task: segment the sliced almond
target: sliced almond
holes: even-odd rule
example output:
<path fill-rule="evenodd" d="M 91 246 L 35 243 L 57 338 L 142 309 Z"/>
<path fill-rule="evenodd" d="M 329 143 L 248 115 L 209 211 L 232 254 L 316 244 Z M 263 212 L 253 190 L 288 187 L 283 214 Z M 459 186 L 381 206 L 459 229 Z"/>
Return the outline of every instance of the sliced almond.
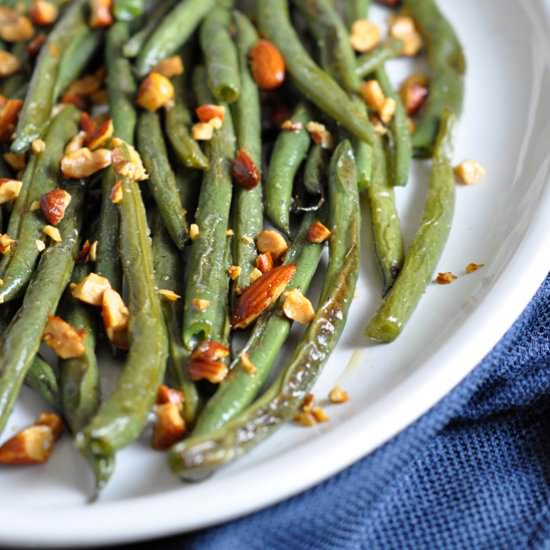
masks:
<path fill-rule="evenodd" d="M 50 316 L 45 327 L 43 337 L 46 344 L 62 359 L 67 359 L 79 357 L 83 355 L 85 351 L 83 340 L 84 337 L 82 333 L 78 331 L 68 323 L 59 317 L 55 316 Z"/>
<path fill-rule="evenodd" d="M 123 198 L 123 188 L 121 180 L 117 180 L 113 186 L 111 190 L 111 192 L 110 197 L 113 204 L 118 204 L 122 202 Z"/>
<path fill-rule="evenodd" d="M 75 299 L 93 306 L 102 306 L 103 302 L 103 295 L 107 290 L 111 289 L 111 285 L 108 279 L 95 273 L 90 273 L 79 283 L 71 285 L 70 292 Z"/>
<path fill-rule="evenodd" d="M 175 291 L 164 289 L 159 289 L 158 294 L 168 301 L 173 302 L 175 302 L 181 299 L 181 296 L 174 292 Z"/>
<path fill-rule="evenodd" d="M 52 434 L 55 442 L 60 438 L 63 430 L 63 421 L 61 417 L 57 414 L 52 412 L 44 412 L 39 414 L 38 418 L 35 420 L 34 425 L 37 426 L 48 426 L 52 430 Z"/>
<path fill-rule="evenodd" d="M 32 142 L 31 147 L 33 153 L 37 155 L 38 155 L 42 154 L 45 150 L 46 146 L 45 142 L 41 139 L 37 139 Z"/>
<path fill-rule="evenodd" d="M 378 112 L 383 108 L 386 98 L 380 85 L 377 80 L 369 80 L 362 83 L 360 89 L 360 93 L 363 99 L 368 106 Z"/>
<path fill-rule="evenodd" d="M 189 236 L 191 240 L 195 240 L 199 235 L 199 226 L 196 224 L 191 224 L 189 230 Z"/>
<path fill-rule="evenodd" d="M 228 268 L 228 274 L 230 278 L 230 279 L 234 281 L 238 279 L 242 271 L 240 266 L 233 265 Z"/>
<path fill-rule="evenodd" d="M 112 119 L 109 118 L 100 124 L 86 137 L 85 144 L 92 151 L 108 145 L 113 135 L 114 129 Z"/>
<path fill-rule="evenodd" d="M 381 121 L 386 125 L 390 123 L 394 116 L 396 111 L 397 105 L 396 100 L 390 97 L 387 97 L 384 102 L 381 109 L 380 108 L 379 114 Z"/>
<path fill-rule="evenodd" d="M 174 101 L 175 93 L 174 88 L 170 80 L 163 75 L 157 72 L 152 72 L 143 80 L 139 88 L 136 100 L 137 105 L 151 112 L 154 112 L 161 108 L 169 105 Z"/>
<path fill-rule="evenodd" d="M 69 141 L 64 150 L 64 153 L 66 156 L 75 153 L 84 147 L 84 143 L 86 138 L 86 131 L 80 131 Z M 85 117 L 86 113 L 83 113 L 81 120 L 87 120 Z"/>
<path fill-rule="evenodd" d="M 282 131 L 294 132 L 298 132 L 302 130 L 303 130 L 303 123 L 299 122 L 295 122 L 291 120 L 285 120 L 281 126 Z"/>
<path fill-rule="evenodd" d="M 392 38 L 397 38 L 403 42 L 403 55 L 408 56 L 414 56 L 419 53 L 423 46 L 423 41 L 421 36 L 416 27 L 415 21 L 410 16 L 398 15 L 390 19 L 389 29 L 389 33 Z"/>
<path fill-rule="evenodd" d="M 329 399 L 330 403 L 337 404 L 341 404 L 346 402 L 349 400 L 349 396 L 347 392 L 339 386 L 336 386 L 330 390 L 329 395 Z"/>
<path fill-rule="evenodd" d="M 451 272 L 442 272 L 437 275 L 435 282 L 438 284 L 443 285 L 447 285 L 452 283 L 458 279 L 458 277 Z"/>
<path fill-rule="evenodd" d="M 465 185 L 470 185 L 478 183 L 485 177 L 486 171 L 479 162 L 472 160 L 468 160 L 463 162 L 454 169 L 456 179 L 461 183 Z"/>
<path fill-rule="evenodd" d="M 18 180 L 7 178 L 0 178 L 0 204 L 2 204 L 14 201 L 19 195 L 22 187 L 22 182 Z"/>
<path fill-rule="evenodd" d="M 484 264 L 479 264 L 472 262 L 465 267 L 465 270 L 466 274 L 470 274 L 475 272 L 484 267 Z"/>
<path fill-rule="evenodd" d="M 311 136 L 314 142 L 319 145 L 324 149 L 332 149 L 334 144 L 334 140 L 332 135 L 327 129 L 325 125 L 315 121 L 311 121 L 305 126 Z"/>
<path fill-rule="evenodd" d="M 210 304 L 210 301 L 206 299 L 194 298 L 191 302 L 194 309 L 198 311 L 203 312 L 207 310 Z"/>
<path fill-rule="evenodd" d="M 42 228 L 42 233 L 48 237 L 53 241 L 56 243 L 58 243 L 62 242 L 62 237 L 60 232 L 59 229 L 51 225 L 47 225 Z"/>

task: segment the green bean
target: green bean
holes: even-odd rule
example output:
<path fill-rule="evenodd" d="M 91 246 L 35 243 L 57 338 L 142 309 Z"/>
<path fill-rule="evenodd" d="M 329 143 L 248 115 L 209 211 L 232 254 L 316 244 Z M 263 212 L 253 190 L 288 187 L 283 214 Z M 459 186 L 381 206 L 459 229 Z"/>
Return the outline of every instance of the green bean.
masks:
<path fill-rule="evenodd" d="M 24 384 L 36 392 L 47 404 L 57 410 L 60 405 L 60 396 L 58 380 L 52 367 L 43 359 L 40 356 L 36 355 L 32 363 L 30 368 L 25 377 Z"/>
<path fill-rule="evenodd" d="M 227 103 L 234 103 L 240 96 L 239 62 L 237 52 L 229 32 L 231 17 L 229 11 L 221 8 L 216 8 L 210 12 L 203 22 L 200 32 L 200 41 L 205 60 L 208 77 L 208 85 L 215 99 Z"/>
<path fill-rule="evenodd" d="M 185 210 L 182 205 L 173 170 L 170 165 L 158 114 L 151 112 L 143 112 L 140 117 L 138 125 L 138 148 L 149 176 L 148 185 L 166 227 L 173 241 L 179 249 L 183 249 L 187 239 L 188 229 Z"/>
<path fill-rule="evenodd" d="M 374 169 L 374 147 L 354 138 L 352 141 L 354 148 L 356 159 L 358 179 L 358 187 L 360 192 L 364 192 L 371 183 L 373 179 Z"/>
<path fill-rule="evenodd" d="M 95 334 L 95 322 L 93 312 L 88 307 L 71 296 L 70 292 L 66 291 L 62 306 L 63 318 L 76 329 L 84 333 L 84 341 L 85 353 L 79 357 L 60 361 L 60 375 L 61 397 L 63 414 L 73 434 L 78 433 L 97 412 L 100 402 L 99 374 L 95 350 L 96 341 Z M 73 282 L 78 283 L 91 272 L 89 264 L 78 264 L 75 268 L 72 276 Z"/>
<path fill-rule="evenodd" d="M 81 183 L 74 183 L 65 188 L 71 193 L 72 200 L 59 227 L 62 238 L 61 242 L 49 247 L 43 254 L 36 271 L 26 293 L 21 307 L 3 336 L 0 346 L 0 433 L 4 427 L 13 407 L 16 397 L 38 351 L 49 315 L 53 315 L 64 289 L 68 282 L 74 265 L 74 258 L 78 251 L 84 188 Z"/>
<path fill-rule="evenodd" d="M 81 73 L 86 67 L 98 49 L 104 37 L 103 33 L 86 28 L 69 44 L 63 53 L 57 76 L 53 94 L 54 102 L 58 99 L 65 90 Z"/>
<path fill-rule="evenodd" d="M 159 61 L 173 54 L 179 50 L 208 13 L 212 11 L 216 4 L 216 0 L 185 0 L 178 3 L 162 20 L 155 30 L 147 40 L 137 59 L 136 65 L 137 75 L 144 78 Z"/>
<path fill-rule="evenodd" d="M 337 0 L 334 2 L 335 8 L 346 23 L 349 29 L 351 29 L 353 23 L 358 20 L 367 18 L 370 5 L 370 0 Z"/>
<path fill-rule="evenodd" d="M 401 55 L 403 50 L 403 43 L 400 39 L 391 38 L 380 45 L 373 50 L 360 56 L 356 60 L 356 70 L 357 74 L 361 79 L 376 71 L 379 67 L 383 66 L 385 62 L 395 58 Z"/>
<path fill-rule="evenodd" d="M 404 4 L 418 25 L 427 45 L 429 63 L 432 73 L 429 89 L 429 96 L 417 122 L 413 140 L 415 155 L 422 157 L 430 157 L 437 136 L 442 114 L 447 108 L 459 116 L 462 109 L 464 94 L 464 76 L 466 69 L 466 63 L 463 50 L 459 40 L 452 26 L 439 9 L 435 0 L 405 0 Z"/>
<path fill-rule="evenodd" d="M 317 378 L 342 332 L 355 290 L 359 266 L 359 241 L 360 219 L 354 158 L 349 142 L 344 142 L 337 149 L 332 159 L 329 191 L 330 197 L 332 230 L 329 265 L 325 280 L 320 303 L 314 318 L 288 366 L 281 373 L 263 396 L 250 407 L 217 431 L 185 440 L 177 444 L 169 451 L 168 458 L 172 472 L 184 479 L 198 479 L 241 456 L 270 435 L 285 422 L 293 417 Z"/>
<path fill-rule="evenodd" d="M 380 66 L 375 73 L 376 78 L 381 86 L 385 96 L 393 99 L 396 103 L 396 110 L 390 124 L 391 140 L 389 149 L 391 173 L 390 183 L 395 186 L 403 186 L 407 184 L 412 158 L 412 148 L 411 135 L 408 126 L 408 118 L 400 97 L 395 91 L 388 76 L 384 66 Z"/>
<path fill-rule="evenodd" d="M 0 303 L 12 300 L 18 296 L 25 287 L 31 277 L 35 263 L 40 253 L 35 242 L 43 237 L 42 230 L 46 224 L 40 210 L 31 211 L 29 207 L 32 202 L 39 201 L 43 195 L 56 187 L 56 182 L 59 178 L 59 168 L 65 145 L 77 132 L 80 113 L 75 107 L 67 106 L 52 121 L 45 138 L 46 148 L 39 158 L 36 165 L 31 186 L 28 191 L 26 203 L 28 209 L 22 216 L 17 237 L 17 245 L 3 273 L 3 284 L 0 288 Z"/>
<path fill-rule="evenodd" d="M 128 23 L 117 22 L 108 30 L 105 57 L 107 69 L 107 88 L 110 114 L 112 118 L 115 136 L 127 142 L 133 142 L 137 117 L 132 98 L 137 90 L 130 63 L 122 56 L 121 50 L 128 37 Z M 118 208 L 112 203 L 111 192 L 116 180 L 114 170 L 110 168 L 105 171 L 102 180 L 102 197 L 98 228 L 98 245 L 96 266 L 98 273 L 108 278 L 113 288 L 120 291 L 122 287 L 122 278 L 119 247 L 119 226 L 120 222 Z"/>
<path fill-rule="evenodd" d="M 311 120 L 311 116 L 305 105 L 298 105 L 291 118 L 292 122 L 303 125 L 298 131 L 290 131 L 282 130 L 277 139 L 271 156 L 265 189 L 266 197 L 266 213 L 274 225 L 288 234 L 290 230 L 290 213 L 292 202 L 292 196 L 294 180 L 301 165 L 306 157 L 310 144 L 310 137 L 305 125 Z"/>
<path fill-rule="evenodd" d="M 309 152 L 306 162 L 304 174 L 304 186 L 309 193 L 315 195 L 322 195 L 324 192 L 324 182 L 327 165 L 323 148 L 319 145 L 314 145 Z"/>
<path fill-rule="evenodd" d="M 96 477 L 96 486 L 99 490 L 109 480 L 114 467 L 114 458 L 116 451 L 134 441 L 144 428 L 148 415 L 155 400 L 158 388 L 163 379 L 168 352 L 167 338 L 160 301 L 155 289 L 154 273 L 151 246 L 145 210 L 138 183 L 122 178 L 123 198 L 119 205 L 121 216 L 121 229 L 120 248 L 126 283 L 128 287 L 130 322 L 130 344 L 125 366 L 110 397 L 102 403 L 97 414 L 76 437 L 76 445 L 89 460 L 94 469 Z"/>
<path fill-rule="evenodd" d="M 139 55 L 146 41 L 158 26 L 164 17 L 174 6 L 177 2 L 177 0 L 165 0 L 154 7 L 154 9 L 147 17 L 148 21 L 143 27 L 130 38 L 123 48 L 123 52 L 126 57 L 133 58 Z"/>
<path fill-rule="evenodd" d="M 192 122 L 192 118 L 187 105 L 185 93 L 185 88 L 186 80 L 183 74 L 172 79 L 175 90 L 175 104 L 166 111 L 165 120 L 166 133 L 176 156 L 187 167 L 196 169 L 205 170 L 209 168 L 208 160 L 202 151 L 199 145 L 191 136 L 188 129 Z"/>
<path fill-rule="evenodd" d="M 13 47 L 11 53 L 16 56 L 22 65 L 22 68 L 14 74 L 2 81 L 1 94 L 10 99 L 19 99 L 21 92 L 24 88 L 30 77 L 28 69 L 29 61 L 29 56 L 27 50 L 27 46 L 26 42 L 18 42 Z"/>
<path fill-rule="evenodd" d="M 51 32 L 46 42 L 41 50 L 35 66 L 23 108 L 19 115 L 15 136 L 11 148 L 13 152 L 19 153 L 25 152 L 34 140 L 40 137 L 49 120 L 54 102 L 53 94 L 61 61 L 61 54 L 82 31 L 86 26 L 86 0 L 76 0 L 67 10 Z"/>
<path fill-rule="evenodd" d="M 201 172 L 189 169 L 177 164 L 175 174 L 176 182 L 179 192 L 181 201 L 187 212 L 188 217 L 188 221 L 190 224 L 194 220 L 201 184 Z"/>
<path fill-rule="evenodd" d="M 216 393 L 207 403 L 199 417 L 192 436 L 197 436 L 212 432 L 220 428 L 240 413 L 253 402 L 266 380 L 289 335 L 292 323 L 282 312 L 281 308 L 283 299 L 281 299 L 277 307 L 264 314 L 256 324 L 250 338 L 242 352 L 247 354 L 256 369 L 255 374 L 249 374 L 242 366 L 242 354 L 234 360 L 229 375 L 220 385 Z M 285 264 L 295 264 L 297 268 L 296 274 L 288 285 L 288 289 L 298 288 L 305 294 L 317 269 L 322 249 L 321 245 L 309 243 L 307 239 L 308 230 L 315 219 L 314 214 L 306 214 L 302 222 L 301 227 L 285 259 Z"/>
<path fill-rule="evenodd" d="M 297 88 L 323 111 L 345 127 L 349 132 L 366 142 L 371 144 L 371 133 L 369 129 L 370 124 L 365 114 L 354 106 L 345 91 L 328 75 L 315 64 L 301 43 L 299 38 L 292 27 L 289 17 L 287 0 L 258 0 L 257 6 L 260 31 L 278 47 L 284 58 L 289 72 Z"/>
<path fill-rule="evenodd" d="M 231 114 L 227 109 L 223 127 L 215 133 L 207 148 L 211 169 L 204 174 L 195 221 L 199 228 L 199 234 L 192 244 L 186 285 L 183 330 L 183 340 L 186 347 L 191 350 L 198 341 L 209 339 L 214 333 L 214 327 L 219 326 L 220 304 L 227 298 L 223 294 L 223 288 L 226 283 L 227 275 L 224 264 L 226 249 L 226 234 L 230 212 L 232 193 L 231 165 L 235 154 L 235 139 Z M 204 67 L 195 70 L 194 82 L 203 81 Z M 196 307 L 196 300 L 206 300 L 208 305 L 206 309 Z M 198 96 L 200 102 L 210 102 L 208 97 Z"/>
<path fill-rule="evenodd" d="M 261 116 L 261 112 L 259 91 L 248 67 L 248 51 L 258 41 L 258 36 L 252 24 L 247 17 L 238 12 L 234 12 L 234 20 L 237 31 L 237 43 L 240 67 L 240 78 L 242 90 L 239 98 L 233 105 L 233 112 L 236 128 L 237 146 L 249 154 L 259 171 L 262 165 Z M 241 268 L 240 274 L 236 281 L 237 288 L 245 289 L 250 283 L 250 274 L 255 266 L 256 252 L 254 241 L 263 226 L 263 209 L 262 186 L 261 182 L 251 190 L 247 190 L 237 187 L 235 205 L 235 223 L 234 227 L 235 235 L 233 252 L 236 265 Z"/>
<path fill-rule="evenodd" d="M 116 19 L 122 21 L 130 21 L 142 15 L 145 10 L 145 0 L 114 0 L 113 7 L 113 13 Z"/>
<path fill-rule="evenodd" d="M 319 45 L 323 67 L 348 91 L 355 91 L 359 88 L 360 80 L 356 73 L 355 60 L 355 54 L 352 48 L 347 30 L 337 11 L 332 6 L 330 0 L 292 0 L 293 4 L 303 13 Z"/>
<path fill-rule="evenodd" d="M 399 335 L 416 308 L 423 294 L 430 283 L 435 269 L 444 249 L 450 230 L 454 211 L 455 193 L 452 164 L 453 145 L 452 138 L 455 122 L 455 116 L 446 110 L 441 120 L 441 128 L 435 145 L 431 178 L 421 224 L 407 253 L 402 271 L 377 312 L 367 326 L 367 336 L 374 340 L 382 342 L 391 342 Z"/>
<path fill-rule="evenodd" d="M 196 386 L 190 378 L 187 372 L 186 365 L 189 355 L 188 351 L 184 348 L 181 338 L 181 331 L 179 319 L 181 319 L 181 306 L 179 301 L 173 302 L 167 299 L 162 299 L 161 303 L 169 341 L 169 350 L 171 371 L 179 389 L 183 391 L 184 396 L 183 411 L 186 424 L 191 425 L 194 421 L 199 407 L 199 395 Z M 159 289 L 170 290 L 181 296 L 182 290 L 182 263 L 181 258 L 162 222 L 161 216 L 156 213 L 153 234 L 153 254 L 156 283 Z"/>

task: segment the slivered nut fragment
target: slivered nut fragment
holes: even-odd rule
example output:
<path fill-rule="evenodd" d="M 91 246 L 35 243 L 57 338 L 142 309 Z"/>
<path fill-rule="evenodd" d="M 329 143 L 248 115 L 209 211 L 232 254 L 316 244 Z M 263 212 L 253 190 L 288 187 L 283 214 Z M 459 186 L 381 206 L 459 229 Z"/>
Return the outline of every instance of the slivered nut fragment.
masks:
<path fill-rule="evenodd" d="M 255 267 L 250 274 L 250 282 L 253 283 L 259 279 L 263 274 L 261 270 L 256 267 Z"/>
<path fill-rule="evenodd" d="M 273 260 L 276 262 L 288 251 L 288 245 L 284 237 L 278 232 L 274 230 L 264 230 L 258 234 L 256 241 L 257 247 L 261 254 L 269 252 L 272 256 Z"/>
<path fill-rule="evenodd" d="M 194 140 L 199 141 L 208 141 L 212 139 L 214 131 L 214 128 L 211 123 L 206 123 L 200 122 L 192 125 L 192 136 Z"/>
<path fill-rule="evenodd" d="M 31 147 L 33 153 L 37 155 L 41 154 L 45 151 L 46 145 L 44 141 L 40 139 L 37 139 L 32 142 Z"/>
<path fill-rule="evenodd" d="M 268 90 L 274 89 L 282 85 L 285 79 L 285 72 L 286 70 L 284 58 L 276 46 L 268 40 L 261 39 L 250 49 L 249 54 L 252 75 L 257 84 L 261 89 Z"/>
<path fill-rule="evenodd" d="M 314 121 L 309 121 L 306 127 L 314 142 L 318 145 L 325 149 L 332 149 L 334 142 L 332 134 L 328 131 L 324 124 L 319 123 Z"/>
<path fill-rule="evenodd" d="M 381 32 L 380 28 L 377 24 L 372 22 L 367 19 L 360 19 L 353 22 L 351 32 L 350 41 L 352 46 L 355 51 L 363 53 L 370 51 L 380 43 L 381 37 Z"/>
<path fill-rule="evenodd" d="M 317 423 L 321 423 L 328 422 L 329 418 L 327 414 L 324 409 L 320 406 L 316 406 L 312 409 L 311 413 L 315 419 Z"/>
<path fill-rule="evenodd" d="M 156 403 L 158 405 L 169 403 L 175 404 L 181 406 L 184 401 L 184 395 L 182 391 L 168 386 L 164 384 L 161 384 L 157 392 Z"/>
<path fill-rule="evenodd" d="M 329 399 L 330 403 L 337 404 L 341 404 L 347 402 L 349 399 L 349 395 L 344 389 L 339 386 L 336 386 L 330 390 L 329 395 Z"/>
<path fill-rule="evenodd" d="M 292 132 L 298 132 L 302 130 L 303 130 L 303 123 L 299 122 L 294 122 L 291 120 L 285 120 L 281 126 L 281 129 L 285 131 Z"/>
<path fill-rule="evenodd" d="M 215 117 L 210 120 L 209 123 L 212 127 L 214 130 L 218 130 L 222 128 L 223 124 L 223 121 L 219 118 Z"/>
<path fill-rule="evenodd" d="M 189 230 L 189 236 L 191 240 L 195 240 L 199 235 L 199 226 L 196 224 L 191 224 Z"/>
<path fill-rule="evenodd" d="M 181 405 L 168 402 L 155 407 L 156 421 L 154 426 L 151 445 L 154 449 L 164 451 L 182 439 L 186 431 L 186 425 L 181 413 Z"/>
<path fill-rule="evenodd" d="M 38 417 L 34 423 L 35 426 L 46 426 L 50 428 L 55 442 L 59 439 L 62 433 L 63 429 L 63 422 L 61 418 L 58 414 L 51 412 L 44 412 L 40 413 Z"/>
<path fill-rule="evenodd" d="M 80 263 L 87 263 L 89 260 L 89 255 L 91 246 L 89 240 L 86 240 L 82 246 L 77 256 L 76 261 Z M 71 286 L 76 286 L 73 282 Z"/>
<path fill-rule="evenodd" d="M 81 115 L 80 122 L 79 122 L 81 130 L 86 133 L 86 137 L 95 131 L 97 127 L 96 123 L 85 110 Z"/>
<path fill-rule="evenodd" d="M 300 411 L 294 416 L 294 422 L 298 423 L 305 427 L 314 427 L 316 424 L 316 420 L 312 413 L 308 412 Z"/>
<path fill-rule="evenodd" d="M 271 253 L 267 252 L 259 255 L 256 259 L 256 268 L 260 270 L 262 274 L 270 271 L 273 267 L 273 261 Z"/>
<path fill-rule="evenodd" d="M 112 119 L 109 118 L 98 125 L 94 129 L 91 133 L 87 135 L 85 142 L 86 146 L 93 151 L 102 147 L 107 146 L 113 135 L 114 129 Z"/>
<path fill-rule="evenodd" d="M 107 288 L 102 295 L 102 316 L 105 332 L 108 338 L 113 345 L 118 348 L 124 350 L 128 350 L 128 334 L 129 312 L 119 293 L 111 288 Z"/>
<path fill-rule="evenodd" d="M 65 91 L 62 100 L 65 103 L 74 103 L 71 98 L 81 99 L 85 97 L 89 97 L 98 92 L 101 88 L 105 79 L 105 72 L 104 68 L 100 68 L 94 74 L 87 74 L 80 78 L 73 81 Z M 78 101 L 76 101 L 77 107 L 78 105 Z"/>
<path fill-rule="evenodd" d="M 408 16 L 398 15 L 390 19 L 389 28 L 389 35 L 393 38 L 400 39 L 403 43 L 403 55 L 408 56 L 416 56 L 422 48 L 423 44 L 422 38 L 416 27 L 415 20 Z"/>
<path fill-rule="evenodd" d="M 7 178 L 0 178 L 0 204 L 2 204 L 14 201 L 19 195 L 22 187 L 22 182 L 18 180 Z"/>
<path fill-rule="evenodd" d="M 244 148 L 240 148 L 237 153 L 232 165 L 232 176 L 236 183 L 242 188 L 246 190 L 250 190 L 256 187 L 260 181 L 260 172 L 254 161 L 250 155 Z"/>
<path fill-rule="evenodd" d="M 194 298 L 191 302 L 194 309 L 198 311 L 203 312 L 207 310 L 210 304 L 210 301 L 206 299 Z"/>
<path fill-rule="evenodd" d="M 0 39 L 7 42 L 19 42 L 31 39 L 34 33 L 34 29 L 31 20 L 27 17 L 19 13 L 15 10 L 4 6 L 0 6 Z"/>
<path fill-rule="evenodd" d="M 43 195 L 40 201 L 40 207 L 43 214 L 49 224 L 56 226 L 64 218 L 66 210 L 71 201 L 71 195 L 63 189 L 56 188 Z"/>
<path fill-rule="evenodd" d="M 283 311 L 286 317 L 301 324 L 309 324 L 313 319 L 315 315 L 315 311 L 309 299 L 303 295 L 299 289 L 293 289 L 286 293 L 283 304 Z"/>
<path fill-rule="evenodd" d="M 58 7 L 51 2 L 43 0 L 34 0 L 31 6 L 29 13 L 31 20 L 35 25 L 42 26 L 46 26 L 50 25 L 56 21 L 58 16 Z"/>
<path fill-rule="evenodd" d="M 43 227 L 42 232 L 45 235 L 55 242 L 58 243 L 62 241 L 62 237 L 60 232 L 59 229 L 51 225 L 47 225 Z"/>
<path fill-rule="evenodd" d="M 318 221 L 317 221 L 312 224 L 308 230 L 307 239 L 310 243 L 321 244 L 331 237 L 331 232 L 325 225 Z"/>
<path fill-rule="evenodd" d="M 198 380 L 205 379 L 215 384 L 222 382 L 228 374 L 228 369 L 223 360 L 229 356 L 229 349 L 221 343 L 209 340 L 201 342 L 192 353 L 187 367 L 189 374 L 193 380 Z"/>
<path fill-rule="evenodd" d="M 112 162 L 113 154 L 107 149 L 98 149 L 94 151 L 84 147 L 74 152 L 67 154 L 62 158 L 61 165 L 61 169 L 63 176 L 69 179 L 81 179 L 86 178 L 109 166 Z"/>
<path fill-rule="evenodd" d="M 29 209 L 31 212 L 36 211 L 40 209 L 40 201 L 32 201 L 31 205 L 30 205 Z"/>
<path fill-rule="evenodd" d="M 21 67 L 21 63 L 18 58 L 14 55 L 4 50 L 0 50 L 0 79 L 14 74 L 19 71 Z"/>
<path fill-rule="evenodd" d="M 391 97 L 387 97 L 384 102 L 381 109 L 380 108 L 379 114 L 381 121 L 385 124 L 389 124 L 393 118 L 396 112 L 397 104 L 395 100 Z"/>
<path fill-rule="evenodd" d="M 429 93 L 429 80 L 425 75 L 417 74 L 413 74 L 406 79 L 401 86 L 400 91 L 400 95 L 407 115 L 414 116 L 422 108 L 426 101 Z"/>
<path fill-rule="evenodd" d="M 64 155 L 69 155 L 75 153 L 84 147 L 84 143 L 86 138 L 86 131 L 80 131 L 69 141 L 64 150 Z M 80 120 L 85 119 L 85 112 Z"/>
<path fill-rule="evenodd" d="M 360 89 L 360 93 L 363 99 L 368 106 L 372 109 L 378 112 L 383 108 L 386 98 L 380 85 L 377 80 L 369 80 L 362 83 Z"/>
<path fill-rule="evenodd" d="M 304 398 L 301 408 L 302 411 L 307 412 L 311 412 L 315 404 L 315 395 L 312 393 L 308 393 Z"/>
<path fill-rule="evenodd" d="M 175 93 L 174 88 L 170 80 L 163 75 L 157 72 L 152 72 L 143 80 L 139 88 L 136 100 L 137 105 L 151 112 L 155 111 L 170 104 L 174 101 Z"/>
<path fill-rule="evenodd" d="M 447 285 L 453 283 L 458 277 L 451 272 L 442 272 L 437 275 L 435 282 L 438 284 L 443 285 Z"/>
<path fill-rule="evenodd" d="M 4 154 L 3 157 L 6 163 L 14 170 L 18 172 L 24 170 L 26 166 L 26 158 L 24 154 L 20 154 L 14 153 L 9 152 Z"/>
<path fill-rule="evenodd" d="M 56 316 L 49 316 L 46 326 L 44 330 L 43 338 L 46 344 L 62 359 L 67 359 L 79 357 L 83 355 L 85 351 L 83 340 L 85 335 L 82 331 L 78 331 L 68 323 L 61 318 Z"/>
<path fill-rule="evenodd" d="M 94 241 L 90 247 L 89 258 L 90 261 L 95 262 L 97 258 L 97 253 L 98 241 Z"/>
<path fill-rule="evenodd" d="M 247 327 L 279 298 L 296 272 L 296 266 L 289 264 L 290 265 L 279 266 L 264 274 L 247 288 L 240 297 L 232 314 L 231 323 L 234 329 L 242 329 Z"/>
<path fill-rule="evenodd" d="M 158 62 L 156 66 L 153 68 L 153 72 L 159 73 L 167 78 L 170 78 L 179 75 L 183 74 L 184 70 L 183 62 L 181 56 L 175 55 L 164 59 Z"/>
<path fill-rule="evenodd" d="M 256 366 L 253 363 L 248 353 L 247 352 L 243 352 L 240 356 L 240 363 L 242 367 L 248 374 L 252 375 L 256 374 L 257 370 Z"/>
<path fill-rule="evenodd" d="M 12 249 L 12 246 L 16 243 L 15 239 L 11 238 L 8 234 L 0 234 L 0 253 L 1 255 L 5 255 L 10 253 Z"/>
<path fill-rule="evenodd" d="M 479 264 L 472 262 L 465 267 L 465 271 L 468 275 L 469 274 L 473 273 L 484 267 L 484 264 Z"/>
<path fill-rule="evenodd" d="M 113 24 L 112 7 L 112 0 L 90 0 L 90 27 L 95 28 L 109 27 Z"/>
<path fill-rule="evenodd" d="M 16 126 L 19 113 L 23 106 L 23 101 L 18 99 L 10 99 L 0 108 L 0 143 L 7 143 L 11 138 Z"/>
<path fill-rule="evenodd" d="M 200 122 L 205 123 L 209 123 L 214 119 L 218 119 L 222 121 L 222 124 L 225 119 L 225 107 L 221 105 L 207 104 L 203 104 L 196 108 L 196 111 L 195 111 Z"/>
<path fill-rule="evenodd" d="M 114 204 L 119 204 L 123 199 L 123 191 L 122 182 L 118 179 L 113 186 L 111 190 L 110 199 L 111 197 L 111 202 Z"/>
<path fill-rule="evenodd" d="M 141 181 L 146 180 L 148 176 L 143 165 L 142 160 L 139 154 L 133 146 L 115 137 L 112 141 L 112 162 L 115 172 L 122 176 L 135 181 Z"/>
<path fill-rule="evenodd" d="M 28 54 L 32 57 L 36 56 L 45 42 L 46 42 L 46 35 L 43 33 L 39 33 L 29 42 L 26 48 Z"/>
<path fill-rule="evenodd" d="M 486 173 L 485 169 L 476 161 L 472 160 L 468 160 L 463 162 L 454 169 L 456 179 L 461 183 L 465 185 L 471 185 L 479 182 L 485 177 Z"/>
<path fill-rule="evenodd" d="M 102 306 L 103 302 L 103 295 L 107 290 L 111 289 L 111 285 L 108 279 L 95 273 L 89 273 L 80 283 L 71 285 L 70 290 L 71 294 L 75 299 L 93 306 Z"/>
<path fill-rule="evenodd" d="M 44 464 L 49 458 L 53 449 L 55 438 L 51 427 L 46 425 L 33 425 L 19 432 L 4 443 L 0 448 L 0 464 L 9 465 L 23 465 Z"/>
<path fill-rule="evenodd" d="M 237 280 L 240 275 L 242 270 L 240 266 L 233 265 L 228 268 L 228 274 L 231 280 Z"/>
<path fill-rule="evenodd" d="M 159 289 L 158 294 L 167 300 L 171 302 L 175 302 L 181 299 L 181 296 L 174 292 L 175 291 L 164 289 Z"/>
<path fill-rule="evenodd" d="M 39 240 L 35 240 L 36 247 L 39 252 L 41 252 L 45 250 L 46 246 L 45 242 L 43 240 L 37 239 Z"/>
<path fill-rule="evenodd" d="M 383 136 L 387 134 L 388 130 L 381 121 L 379 117 L 375 115 L 371 115 L 369 118 L 375 132 L 379 135 Z"/>

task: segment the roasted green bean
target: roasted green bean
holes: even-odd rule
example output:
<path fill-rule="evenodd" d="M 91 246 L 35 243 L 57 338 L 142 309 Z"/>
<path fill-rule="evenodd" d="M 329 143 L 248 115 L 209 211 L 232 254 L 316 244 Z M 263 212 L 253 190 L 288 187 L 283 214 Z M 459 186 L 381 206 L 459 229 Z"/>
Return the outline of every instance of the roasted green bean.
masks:
<path fill-rule="evenodd" d="M 375 72 L 379 67 L 383 66 L 385 62 L 401 55 L 403 50 L 403 43 L 400 39 L 391 38 L 371 51 L 360 56 L 356 60 L 356 71 L 359 77 L 363 78 Z"/>

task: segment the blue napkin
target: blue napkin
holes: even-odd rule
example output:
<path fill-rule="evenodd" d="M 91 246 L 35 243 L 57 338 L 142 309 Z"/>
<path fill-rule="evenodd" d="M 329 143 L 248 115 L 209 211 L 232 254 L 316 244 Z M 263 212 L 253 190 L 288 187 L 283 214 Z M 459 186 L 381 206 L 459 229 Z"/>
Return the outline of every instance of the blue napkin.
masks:
<path fill-rule="evenodd" d="M 242 519 L 209 529 L 156 542 L 155 546 L 167 550 L 184 549 L 205 550 L 374 549 L 505 548 L 516 549 L 550 547 L 550 275 L 525 311 L 496 347 L 466 379 L 428 413 L 382 448 L 331 479 L 292 499 Z M 150 547 L 148 542 L 131 548 Z"/>

